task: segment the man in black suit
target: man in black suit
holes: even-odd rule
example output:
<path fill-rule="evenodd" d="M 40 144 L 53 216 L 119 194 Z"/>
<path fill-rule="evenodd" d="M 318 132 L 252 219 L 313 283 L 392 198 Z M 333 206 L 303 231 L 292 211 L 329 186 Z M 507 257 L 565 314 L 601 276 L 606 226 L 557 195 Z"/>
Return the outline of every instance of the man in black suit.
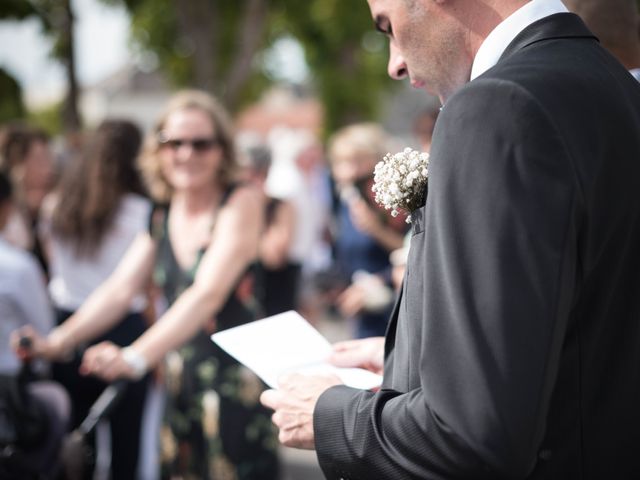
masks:
<path fill-rule="evenodd" d="M 276 410 L 273 417 L 285 445 L 315 448 L 321 466 L 328 479 L 640 479 L 640 85 L 598 42 L 578 17 L 568 12 L 559 0 L 368 0 L 376 24 L 390 39 L 389 74 L 395 78 L 409 77 L 413 85 L 439 95 L 444 105 L 434 131 L 426 205 L 411 214 L 413 233 L 404 285 L 386 336 L 383 387 L 377 392 L 355 390 L 326 379 L 293 376 L 283 379 L 280 390 L 264 392 L 262 401 Z M 376 366 L 373 355 L 351 364 Z"/>

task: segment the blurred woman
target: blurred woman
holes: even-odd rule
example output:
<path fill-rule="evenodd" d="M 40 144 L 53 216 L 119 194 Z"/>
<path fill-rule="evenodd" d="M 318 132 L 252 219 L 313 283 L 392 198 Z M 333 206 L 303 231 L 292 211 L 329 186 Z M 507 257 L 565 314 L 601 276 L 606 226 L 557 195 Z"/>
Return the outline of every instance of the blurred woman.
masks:
<path fill-rule="evenodd" d="M 252 183 L 263 193 L 265 202 L 265 228 L 260 241 L 259 268 L 260 277 L 259 288 L 260 301 L 264 316 L 270 316 L 297 308 L 297 296 L 300 277 L 301 265 L 290 258 L 289 254 L 294 236 L 296 216 L 295 207 L 287 200 L 268 196 L 265 190 L 265 184 L 271 164 L 271 152 L 267 146 L 258 142 L 239 142 L 244 176 L 247 181 Z"/>
<path fill-rule="evenodd" d="M 170 352 L 166 366 L 168 398 L 165 427 L 161 434 L 163 475 L 167 477 L 261 479 L 274 479 L 278 476 L 277 444 L 268 411 L 258 402 L 262 387 L 257 377 L 220 350 L 208 337 L 213 332 L 253 320 L 250 267 L 257 257 L 263 210 L 260 193 L 251 187 L 235 184 L 234 179 L 235 158 L 231 131 L 226 114 L 214 99 L 201 92 L 188 91 L 175 95 L 156 126 L 143 157 L 143 166 L 156 201 L 164 203 L 152 212 L 149 231 L 138 236 L 114 273 L 75 314 L 45 339 L 35 336 L 34 343 L 38 352 L 47 357 L 59 357 L 80 343 L 96 337 L 116 323 L 151 276 L 162 288 L 170 306 L 164 315 L 135 342 L 123 349 L 106 342 L 90 348 L 83 357 L 82 371 L 109 380 L 121 377 L 138 378 Z"/>
<path fill-rule="evenodd" d="M 347 286 L 338 299 L 338 306 L 343 316 L 355 320 L 355 336 L 359 338 L 384 335 L 393 299 L 393 293 L 390 287 L 390 268 L 389 253 L 402 246 L 404 233 L 407 228 L 404 218 L 393 217 L 375 203 L 372 189 L 374 167 L 388 151 L 388 135 L 379 125 L 372 123 L 363 123 L 348 126 L 338 131 L 329 140 L 329 156 L 332 173 L 340 196 L 337 209 L 336 259 Z"/>
<path fill-rule="evenodd" d="M 36 233 L 36 225 L 43 200 L 53 187 L 55 179 L 54 161 L 49 145 L 49 137 L 44 131 L 21 124 L 10 124 L 3 130 L 0 141 L 0 168 L 8 174 L 13 185 L 15 201 L 15 207 L 11 217 L 3 230 L 3 235 L 9 242 L 34 254 L 41 265 L 45 273 L 48 271 L 44 253 Z"/>
<path fill-rule="evenodd" d="M 83 154 L 74 158 L 65 171 L 58 190 L 44 201 L 40 230 L 50 267 L 49 291 L 55 307 L 57 325 L 62 325 L 113 272 L 119 261 L 138 234 L 146 230 L 152 204 L 145 196 L 141 177 L 135 167 L 142 140 L 140 129 L 128 120 L 114 120 L 104 121 L 91 136 Z M 140 428 L 147 387 L 146 377 L 129 385 L 123 399 L 110 415 L 111 439 L 111 478 L 134 479 L 138 460 Z M 87 415 L 91 406 L 107 385 L 97 378 L 80 376 L 78 371 L 81 359 L 80 354 L 76 352 L 71 360 L 53 364 L 53 377 L 68 389 L 73 405 L 72 428 L 76 428 Z M 127 345 L 140 336 L 146 328 L 146 321 L 143 315 L 147 299 L 139 294 L 123 313 L 118 324 L 97 338 L 92 343 L 108 340 L 118 345 Z"/>

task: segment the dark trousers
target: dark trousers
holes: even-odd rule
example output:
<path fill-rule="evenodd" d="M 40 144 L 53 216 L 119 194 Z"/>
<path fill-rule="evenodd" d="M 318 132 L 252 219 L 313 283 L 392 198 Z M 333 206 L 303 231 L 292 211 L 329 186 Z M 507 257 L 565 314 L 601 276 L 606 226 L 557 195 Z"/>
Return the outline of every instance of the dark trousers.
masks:
<path fill-rule="evenodd" d="M 288 263 L 282 267 L 275 269 L 269 269 L 263 266 L 262 302 L 265 316 L 270 316 L 290 310 L 295 310 L 297 307 L 298 294 L 301 271 L 301 264 Z"/>
<path fill-rule="evenodd" d="M 123 396 L 107 419 L 111 430 L 111 479 L 116 480 L 134 480 L 136 477 L 139 452 L 141 425 L 148 384 L 148 376 L 139 381 L 129 383 Z M 72 403 L 71 430 L 79 426 L 87 415 L 92 405 L 108 384 L 94 377 L 81 376 L 78 371 L 82 355 L 78 354 L 69 362 L 53 364 L 53 378 L 67 389 Z M 129 315 L 115 327 L 93 343 L 108 340 L 120 346 L 128 345 L 145 331 L 146 323 L 141 314 L 134 313 Z M 57 313 L 58 324 L 63 322 L 73 313 L 59 309 Z M 95 440 L 92 436 L 86 440 L 95 452 Z M 92 468 L 88 468 L 88 475 L 84 478 L 92 478 Z"/>

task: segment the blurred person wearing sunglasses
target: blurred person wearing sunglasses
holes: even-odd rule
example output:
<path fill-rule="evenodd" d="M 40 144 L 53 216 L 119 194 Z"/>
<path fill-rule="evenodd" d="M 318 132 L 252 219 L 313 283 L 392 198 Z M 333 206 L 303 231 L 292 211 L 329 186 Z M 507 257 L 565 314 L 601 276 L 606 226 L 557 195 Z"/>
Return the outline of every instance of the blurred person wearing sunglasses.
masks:
<path fill-rule="evenodd" d="M 158 203 L 151 213 L 148 231 L 140 234 L 126 253 L 115 271 L 68 320 L 45 338 L 32 334 L 36 350 L 46 358 L 59 358 L 81 343 L 93 339 L 113 326 L 129 307 L 134 297 L 152 279 L 162 290 L 169 307 L 156 323 L 128 347 L 121 348 L 107 341 L 92 347 L 84 355 L 81 371 L 111 381 L 117 378 L 137 379 L 166 356 L 165 378 L 167 391 L 165 422 L 161 432 L 162 477 L 261 479 L 276 479 L 279 467 L 274 430 L 269 421 L 269 413 L 258 401 L 263 386 L 256 376 L 217 347 L 209 338 L 213 332 L 254 320 L 251 266 L 257 257 L 264 210 L 260 193 L 255 188 L 235 182 L 236 164 L 230 122 L 221 106 L 205 92 L 185 91 L 173 97 L 148 141 L 141 162 L 153 198 Z"/>

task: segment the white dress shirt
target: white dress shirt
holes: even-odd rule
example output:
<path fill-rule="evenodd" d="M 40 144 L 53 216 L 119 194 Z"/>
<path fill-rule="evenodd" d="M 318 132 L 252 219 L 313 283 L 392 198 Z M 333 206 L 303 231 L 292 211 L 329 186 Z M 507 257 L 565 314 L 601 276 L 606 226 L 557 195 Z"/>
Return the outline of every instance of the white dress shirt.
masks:
<path fill-rule="evenodd" d="M 471 80 L 473 80 L 497 64 L 500 58 L 508 46 L 516 37 L 521 32 L 527 27 L 533 23 L 543 18 L 557 13 L 568 12 L 564 4 L 559 0 L 532 0 L 501 22 L 487 37 L 482 44 L 475 57 L 471 73 Z"/>

